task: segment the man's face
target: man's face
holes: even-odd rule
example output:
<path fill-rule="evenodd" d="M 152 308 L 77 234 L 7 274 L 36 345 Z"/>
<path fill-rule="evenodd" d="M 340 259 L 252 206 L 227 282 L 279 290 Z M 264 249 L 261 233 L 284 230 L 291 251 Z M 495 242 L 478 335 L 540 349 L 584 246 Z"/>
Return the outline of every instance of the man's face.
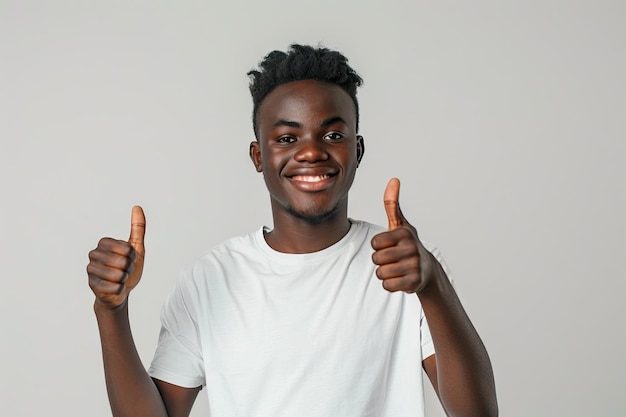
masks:
<path fill-rule="evenodd" d="M 265 181 L 270 194 L 274 215 L 292 215 L 316 224 L 341 211 L 347 212 L 348 192 L 352 184 L 356 169 L 363 153 L 363 139 L 356 135 L 356 116 L 355 106 L 349 95 L 337 85 L 311 80 L 285 83 L 274 89 L 264 100 L 258 110 L 257 116 L 258 140 L 251 144 L 250 155 L 258 172 L 263 172 Z"/>

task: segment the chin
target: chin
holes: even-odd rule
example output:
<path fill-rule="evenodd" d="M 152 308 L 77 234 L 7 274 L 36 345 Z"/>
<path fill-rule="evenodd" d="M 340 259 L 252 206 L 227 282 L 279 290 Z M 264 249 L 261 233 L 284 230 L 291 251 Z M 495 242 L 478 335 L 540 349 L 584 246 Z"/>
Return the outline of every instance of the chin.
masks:
<path fill-rule="evenodd" d="M 288 212 L 295 217 L 313 225 L 321 223 L 336 215 L 338 211 L 338 205 L 332 209 L 324 211 L 320 210 L 299 210 L 292 207 L 288 208 Z"/>

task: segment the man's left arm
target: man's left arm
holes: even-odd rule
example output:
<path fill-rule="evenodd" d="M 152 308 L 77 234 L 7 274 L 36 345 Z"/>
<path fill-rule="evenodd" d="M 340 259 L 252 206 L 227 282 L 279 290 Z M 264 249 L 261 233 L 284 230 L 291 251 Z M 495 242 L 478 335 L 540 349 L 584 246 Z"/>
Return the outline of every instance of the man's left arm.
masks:
<path fill-rule="evenodd" d="M 415 293 L 419 298 L 429 325 L 436 354 L 425 359 L 422 364 L 434 387 L 447 414 L 452 417 L 497 416 L 498 412 L 494 378 L 490 360 L 484 345 L 465 311 L 441 265 L 419 240 L 416 230 L 403 216 L 398 205 L 399 181 L 393 178 L 389 183 L 385 192 L 385 207 L 389 222 L 389 231 L 376 235 L 372 240 L 372 246 L 375 251 L 371 259 L 378 265 L 376 272 L 386 290 Z"/>

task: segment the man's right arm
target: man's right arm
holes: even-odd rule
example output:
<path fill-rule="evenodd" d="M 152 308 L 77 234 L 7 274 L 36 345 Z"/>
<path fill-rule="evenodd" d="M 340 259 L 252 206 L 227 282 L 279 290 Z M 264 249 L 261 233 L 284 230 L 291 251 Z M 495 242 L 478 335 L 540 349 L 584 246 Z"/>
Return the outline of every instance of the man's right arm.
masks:
<path fill-rule="evenodd" d="M 145 252 L 144 244 L 145 218 L 141 207 L 133 207 L 131 223 L 131 233 L 128 242 L 107 238 L 101 239 L 97 247 L 89 253 L 90 262 L 87 267 L 90 286 L 96 297 L 94 307 L 100 334 L 106 384 L 113 416 L 118 417 L 134 416 L 169 417 L 187 417 L 198 393 L 200 388 L 184 388 L 153 379 L 149 376 L 142 363 L 135 346 L 130 327 L 128 313 L 128 295 L 141 279 Z"/>

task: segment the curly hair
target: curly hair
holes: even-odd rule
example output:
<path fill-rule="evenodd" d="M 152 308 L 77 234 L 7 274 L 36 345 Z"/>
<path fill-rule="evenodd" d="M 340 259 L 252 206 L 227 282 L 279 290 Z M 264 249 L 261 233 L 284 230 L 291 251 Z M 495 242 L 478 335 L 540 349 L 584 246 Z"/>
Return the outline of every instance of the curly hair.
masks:
<path fill-rule="evenodd" d="M 356 127 L 358 132 L 359 107 L 356 96 L 357 88 L 362 85 L 363 80 L 348 64 L 348 60 L 342 53 L 322 47 L 315 48 L 307 45 L 292 44 L 287 52 L 275 51 L 270 52 L 259 64 L 259 70 L 251 70 L 247 74 L 250 78 L 250 90 L 253 101 L 253 109 L 252 118 L 254 133 L 258 138 L 257 125 L 257 114 L 259 107 L 268 94 L 272 92 L 279 85 L 294 81 L 307 80 L 313 80 L 331 83 L 339 86 L 352 98 L 356 111 Z"/>

